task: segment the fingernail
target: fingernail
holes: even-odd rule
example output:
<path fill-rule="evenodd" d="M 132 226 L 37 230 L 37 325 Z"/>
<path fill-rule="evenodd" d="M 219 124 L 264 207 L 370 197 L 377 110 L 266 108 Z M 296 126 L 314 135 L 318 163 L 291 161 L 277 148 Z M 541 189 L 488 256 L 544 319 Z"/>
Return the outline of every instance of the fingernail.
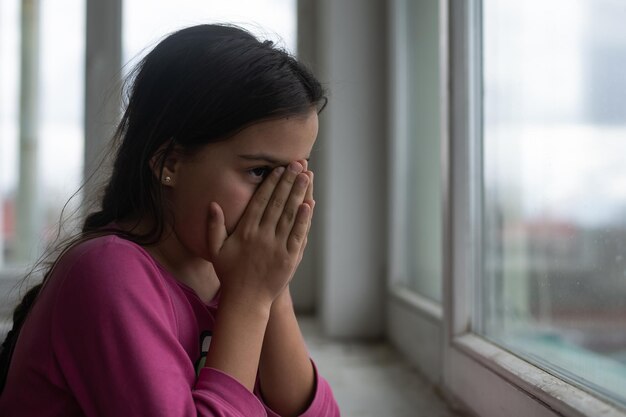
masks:
<path fill-rule="evenodd" d="M 282 166 L 280 166 L 274 169 L 276 170 L 274 171 L 276 174 L 278 176 L 282 175 L 285 170 L 286 169 Z"/>
<path fill-rule="evenodd" d="M 296 180 L 298 185 L 301 186 L 306 186 L 308 182 L 308 176 L 303 175 L 299 175 Z"/>
<path fill-rule="evenodd" d="M 302 165 L 297 162 L 291 162 L 289 165 L 289 170 L 295 173 L 300 173 L 302 170 Z"/>

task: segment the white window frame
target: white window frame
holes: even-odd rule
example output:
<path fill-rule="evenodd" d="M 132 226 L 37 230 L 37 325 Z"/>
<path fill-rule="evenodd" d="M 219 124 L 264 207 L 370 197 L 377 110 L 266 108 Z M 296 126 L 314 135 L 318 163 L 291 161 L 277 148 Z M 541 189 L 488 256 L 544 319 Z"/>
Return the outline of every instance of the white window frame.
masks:
<path fill-rule="evenodd" d="M 447 127 L 442 133 L 444 216 L 443 284 L 444 288 L 443 386 L 452 396 L 481 417 L 519 416 L 548 417 L 558 416 L 589 417 L 625 417 L 626 410 L 574 386 L 523 360 L 472 332 L 473 307 L 477 301 L 476 278 L 480 272 L 481 212 L 481 118 L 481 28 L 481 0 L 442 0 L 440 4 L 442 17 L 441 36 L 443 49 L 442 76 L 442 102 L 444 123 Z"/>

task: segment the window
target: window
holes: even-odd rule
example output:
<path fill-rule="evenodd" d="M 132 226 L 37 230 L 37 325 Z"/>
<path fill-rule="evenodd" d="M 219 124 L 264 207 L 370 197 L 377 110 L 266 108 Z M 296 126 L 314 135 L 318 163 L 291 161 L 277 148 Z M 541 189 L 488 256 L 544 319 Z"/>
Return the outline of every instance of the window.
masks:
<path fill-rule="evenodd" d="M 21 2 L 17 0 L 7 0 L 0 3 L 0 253 L 0 270 L 30 263 L 39 256 L 47 244 L 55 239 L 61 209 L 69 198 L 79 187 L 82 181 L 83 123 L 84 12 L 85 0 L 62 0 L 54 2 Z M 22 10 L 19 4 L 31 4 L 35 7 Z"/>
<path fill-rule="evenodd" d="M 557 375 L 626 405 L 626 164 L 626 79 L 622 70 L 626 64 L 626 8 L 622 2 L 589 0 L 511 1 L 485 0 L 483 4 L 483 44 L 482 193 L 482 270 L 476 315 L 479 333 Z"/>
<path fill-rule="evenodd" d="M 621 2 L 588 0 L 512 1 L 451 1 L 448 8 L 450 89 L 447 95 L 449 113 L 447 207 L 444 260 L 446 305 L 445 386 L 480 416 L 498 416 L 506 406 L 507 415 L 566 416 L 626 415 L 626 370 L 624 359 L 626 348 L 626 284 L 623 264 L 626 174 L 621 162 L 626 134 L 626 80 L 619 69 L 626 61 L 626 30 L 622 28 L 626 10 Z"/>

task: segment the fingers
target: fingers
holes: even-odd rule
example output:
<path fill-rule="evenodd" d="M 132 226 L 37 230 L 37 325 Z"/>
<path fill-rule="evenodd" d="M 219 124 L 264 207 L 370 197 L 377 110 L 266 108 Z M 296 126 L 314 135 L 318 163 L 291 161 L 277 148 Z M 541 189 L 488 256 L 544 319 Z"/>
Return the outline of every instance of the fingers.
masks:
<path fill-rule="evenodd" d="M 303 171 L 303 166 L 298 162 L 291 162 L 288 166 L 279 183 L 277 184 L 264 212 L 261 224 L 269 228 L 275 228 L 280 219 L 286 210 L 290 211 L 286 215 L 291 217 L 291 223 L 294 220 L 298 205 L 302 203 L 302 200 L 308 184 L 308 179 L 306 175 L 298 175 Z M 292 193 L 302 194 L 301 200 L 294 204 Z M 303 181 L 306 181 L 303 189 Z"/>
<path fill-rule="evenodd" d="M 308 238 L 308 234 L 310 230 L 312 220 L 314 213 L 315 206 L 315 202 L 313 196 L 313 191 L 314 173 L 308 169 L 308 161 L 304 160 L 303 167 L 304 165 L 305 172 L 309 177 L 309 183 L 304 200 L 311 208 L 311 212 L 309 217 L 309 221 L 306 233 L 306 236 L 300 250 L 299 259 L 301 260 L 304 254 L 304 251 L 307 245 Z"/>
<path fill-rule="evenodd" d="M 306 240 L 311 214 L 311 207 L 305 203 L 299 206 L 295 220 L 292 228 L 287 240 L 287 248 L 290 253 L 300 253 L 301 250 Z"/>
<path fill-rule="evenodd" d="M 311 210 L 311 212 L 309 216 L 309 219 L 305 238 L 300 250 L 299 259 L 301 260 L 304 254 L 304 251 L 307 245 L 308 240 L 308 236 L 310 229 L 314 213 L 315 205 L 315 201 L 312 201 L 312 204 L 308 203 L 305 198 L 305 203 L 310 204 Z"/>
<path fill-rule="evenodd" d="M 212 202 L 209 207 L 207 233 L 207 245 L 209 249 L 209 254 L 212 260 L 219 252 L 219 251 L 227 237 L 227 233 L 225 223 L 223 211 L 218 203 Z"/>
<path fill-rule="evenodd" d="M 276 235 L 279 236 L 287 237 L 291 231 L 295 221 L 299 208 L 304 201 L 304 200 L 309 183 L 309 179 L 308 175 L 302 173 L 297 176 L 287 200 L 276 225 Z"/>
<path fill-rule="evenodd" d="M 275 168 L 256 191 L 239 223 L 246 231 L 262 227 L 273 231 L 276 235 L 292 241 L 303 233 L 302 242 L 306 241 L 306 236 L 310 227 L 310 221 L 315 203 L 313 197 L 313 173 L 308 170 L 308 162 L 304 160 L 291 162 L 287 168 L 281 167 Z M 308 223 L 304 225 L 296 225 L 303 218 L 298 216 L 303 216 L 307 219 Z M 303 243 L 298 250 L 303 251 Z M 307 206 L 304 210 L 303 203 Z M 302 209 L 306 214 L 301 213 Z"/>
<path fill-rule="evenodd" d="M 314 203 L 313 193 L 313 189 L 314 173 L 311 171 L 307 171 L 306 173 L 309 177 L 309 186 L 308 186 L 305 198 L 305 202 L 312 204 Z"/>
<path fill-rule="evenodd" d="M 281 166 L 274 169 L 260 185 L 248 204 L 244 213 L 240 221 L 241 227 L 245 229 L 257 228 L 261 220 L 276 186 L 280 182 L 286 167 Z"/>
<path fill-rule="evenodd" d="M 301 160 L 300 162 L 303 166 L 303 173 L 304 173 L 309 176 L 309 186 L 304 201 L 310 204 L 314 203 L 313 202 L 313 182 L 314 176 L 313 172 L 308 169 L 308 161 L 306 160 Z"/>

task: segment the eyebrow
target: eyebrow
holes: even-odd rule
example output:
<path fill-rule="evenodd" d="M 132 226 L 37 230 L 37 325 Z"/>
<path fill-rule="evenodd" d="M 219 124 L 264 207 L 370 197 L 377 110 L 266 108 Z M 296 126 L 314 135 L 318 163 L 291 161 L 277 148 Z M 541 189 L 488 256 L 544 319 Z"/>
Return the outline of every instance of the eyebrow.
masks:
<path fill-rule="evenodd" d="M 248 160 L 259 161 L 264 161 L 272 165 L 279 166 L 284 166 L 288 165 L 290 161 L 278 160 L 269 155 L 260 153 L 261 154 L 245 154 L 239 155 L 240 158 Z M 311 158 L 304 158 L 308 161 Z"/>

